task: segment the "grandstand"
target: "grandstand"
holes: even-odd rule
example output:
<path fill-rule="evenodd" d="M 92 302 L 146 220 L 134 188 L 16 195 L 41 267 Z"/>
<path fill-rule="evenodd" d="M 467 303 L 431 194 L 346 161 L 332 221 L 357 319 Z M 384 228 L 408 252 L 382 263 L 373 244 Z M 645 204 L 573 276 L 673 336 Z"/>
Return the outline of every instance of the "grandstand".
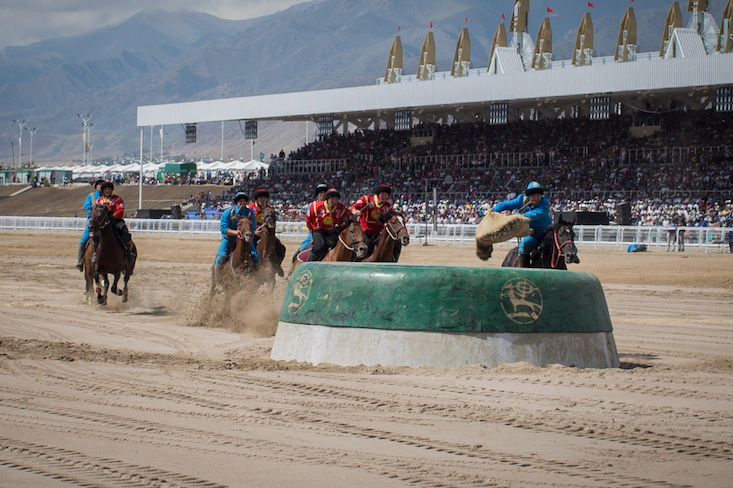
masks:
<path fill-rule="evenodd" d="M 317 182 L 328 181 L 339 187 L 348 199 L 357 197 L 379 180 L 392 182 L 398 201 L 413 219 L 424 219 L 431 189 L 435 188 L 448 219 L 475 220 L 490 203 L 522 189 L 527 180 L 538 179 L 548 186 L 557 211 L 572 207 L 614 211 L 617 202 L 633 202 L 635 222 L 660 224 L 684 212 L 688 224 L 728 222 L 733 154 L 733 51 L 733 0 L 729 0 L 719 24 L 709 12 L 707 1 L 687 1 L 689 20 L 685 27 L 677 1 L 671 5 L 658 52 L 638 53 L 636 45 L 636 18 L 630 6 L 621 23 L 613 57 L 595 57 L 591 13 L 583 15 L 572 60 L 553 60 L 551 24 L 546 17 L 534 41 L 527 31 L 528 0 L 515 0 L 508 34 L 503 22 L 497 27 L 488 66 L 475 68 L 470 65 L 470 35 L 465 27 L 457 41 L 451 72 L 435 72 L 432 32 L 427 33 L 416 74 L 403 74 L 401 41 L 398 35 L 393 42 L 384 76 L 371 86 L 137 107 L 141 139 L 146 126 L 187 124 L 189 137 L 195 138 L 195 124 L 215 121 L 244 120 L 247 138 L 256 138 L 258 120 L 313 121 L 318 125 L 318 140 L 287 156 L 273 159 L 268 183 L 289 216 L 298 218 L 298 209 L 312 197 L 310 188 Z M 256 183 L 244 182 L 245 190 Z"/>

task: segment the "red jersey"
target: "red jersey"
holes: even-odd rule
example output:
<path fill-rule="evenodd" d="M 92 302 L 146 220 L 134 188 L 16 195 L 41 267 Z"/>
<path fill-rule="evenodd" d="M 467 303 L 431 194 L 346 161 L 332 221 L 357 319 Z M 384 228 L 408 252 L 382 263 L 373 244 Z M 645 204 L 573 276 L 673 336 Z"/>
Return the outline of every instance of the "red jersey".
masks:
<path fill-rule="evenodd" d="M 95 205 L 105 205 L 112 212 L 112 216 L 117 219 L 124 219 L 124 202 L 122 198 L 114 194 L 109 197 L 103 195 L 96 200 Z"/>
<path fill-rule="evenodd" d="M 263 220 L 264 207 L 262 209 L 255 200 L 247 204 L 247 208 L 253 211 L 256 221 L 258 227 L 262 226 Z"/>
<path fill-rule="evenodd" d="M 309 208 L 306 217 L 306 223 L 310 229 L 316 230 L 331 231 L 336 227 L 344 225 L 348 220 L 350 212 L 342 202 L 338 202 L 334 207 L 329 209 L 326 201 L 314 201 Z"/>
<path fill-rule="evenodd" d="M 392 202 L 388 200 L 380 204 L 376 195 L 364 195 L 355 202 L 350 208 L 352 210 L 357 210 L 361 211 L 360 224 L 365 233 L 372 235 L 381 231 L 385 225 L 379 222 L 379 217 L 386 214 L 392 209 Z"/>

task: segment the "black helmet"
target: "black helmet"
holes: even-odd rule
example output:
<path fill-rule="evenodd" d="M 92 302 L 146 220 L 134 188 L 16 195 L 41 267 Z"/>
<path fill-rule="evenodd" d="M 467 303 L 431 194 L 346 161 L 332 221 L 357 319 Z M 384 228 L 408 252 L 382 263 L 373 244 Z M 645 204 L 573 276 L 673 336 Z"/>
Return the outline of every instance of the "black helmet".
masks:
<path fill-rule="evenodd" d="M 104 191 L 107 188 L 114 190 L 114 184 L 108 181 L 105 181 L 101 186 L 100 191 Z"/>
<path fill-rule="evenodd" d="M 325 198 L 327 199 L 331 197 L 336 197 L 340 199 L 341 196 L 338 190 L 331 188 L 326 193 Z"/>
<path fill-rule="evenodd" d="M 270 195 L 269 192 L 265 189 L 257 189 L 254 194 L 252 198 L 256 200 L 259 197 L 263 197 L 261 196 L 268 197 L 268 199 Z"/>
<path fill-rule="evenodd" d="M 245 201 L 249 201 L 249 198 L 246 193 L 240 192 L 238 192 L 235 196 L 233 200 L 233 202 L 236 206 L 237 201 L 241 199 L 244 199 Z"/>
<path fill-rule="evenodd" d="M 391 189 L 389 185 L 383 184 L 381 184 L 376 186 L 374 190 L 374 194 L 377 195 L 382 192 L 385 192 L 391 195 Z"/>
<path fill-rule="evenodd" d="M 318 184 L 315 189 L 315 193 L 317 197 L 319 193 L 328 191 L 328 186 L 325 184 Z"/>
<path fill-rule="evenodd" d="M 99 179 L 94 182 L 94 186 L 95 188 L 100 185 L 104 183 L 105 183 L 106 180 L 102 179 Z"/>

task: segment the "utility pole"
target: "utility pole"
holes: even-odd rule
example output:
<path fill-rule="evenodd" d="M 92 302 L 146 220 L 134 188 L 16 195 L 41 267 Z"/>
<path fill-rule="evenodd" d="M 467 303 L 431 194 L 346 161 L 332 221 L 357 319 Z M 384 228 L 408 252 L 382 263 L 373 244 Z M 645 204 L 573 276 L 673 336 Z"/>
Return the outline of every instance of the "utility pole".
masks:
<path fill-rule="evenodd" d="M 87 123 L 94 115 L 90 113 L 84 114 L 86 115 L 77 113 L 77 116 L 81 118 L 83 123 L 83 162 L 82 160 L 83 165 L 87 165 L 87 160 L 86 156 L 87 150 Z"/>
<path fill-rule="evenodd" d="M 16 120 L 15 118 L 13 122 L 19 124 L 19 157 L 18 162 L 19 160 L 18 166 L 19 170 L 22 166 L 22 133 L 24 126 L 30 122 L 30 119 Z"/>

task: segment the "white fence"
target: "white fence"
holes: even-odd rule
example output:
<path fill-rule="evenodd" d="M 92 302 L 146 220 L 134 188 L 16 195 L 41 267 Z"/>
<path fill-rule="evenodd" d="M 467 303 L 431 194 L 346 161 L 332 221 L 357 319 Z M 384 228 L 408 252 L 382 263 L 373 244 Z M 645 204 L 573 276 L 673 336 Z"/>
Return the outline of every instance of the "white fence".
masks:
<path fill-rule="evenodd" d="M 645 244 L 648 250 L 666 250 L 670 239 L 675 240 L 668 228 L 652 226 L 575 226 L 576 243 L 580 249 L 617 248 L 624 251 L 631 244 Z M 219 220 L 133 219 L 127 219 L 126 222 L 131 233 L 135 235 L 145 235 L 161 237 L 220 239 Z M 408 224 L 412 243 L 419 244 L 454 246 L 474 246 L 476 225 L 462 224 L 439 224 L 435 226 L 423 223 Z M 0 231 L 33 232 L 82 233 L 86 223 L 86 218 L 65 218 L 0 216 Z M 684 250 L 707 252 L 722 252 L 728 249 L 726 233 L 733 230 L 731 227 L 680 227 L 673 231 L 678 234 L 678 242 L 684 242 Z M 281 239 L 292 240 L 303 240 L 307 235 L 307 229 L 304 222 L 279 222 L 277 232 Z"/>

